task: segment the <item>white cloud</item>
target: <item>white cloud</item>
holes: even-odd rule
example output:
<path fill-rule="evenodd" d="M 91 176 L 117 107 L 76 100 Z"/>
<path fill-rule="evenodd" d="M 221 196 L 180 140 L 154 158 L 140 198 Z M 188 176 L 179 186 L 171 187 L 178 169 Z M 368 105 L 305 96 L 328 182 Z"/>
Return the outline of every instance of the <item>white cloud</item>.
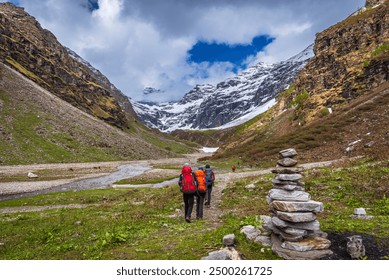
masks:
<path fill-rule="evenodd" d="M 88 0 L 19 0 L 20 4 L 46 28 L 53 32 L 60 42 L 75 51 L 103 73 L 124 93 L 138 100 L 144 87 L 153 87 L 162 89 L 165 93 L 158 98 L 161 100 L 178 99 L 198 83 L 217 83 L 232 75 L 232 65 L 228 63 L 206 63 L 196 64 L 187 62 L 187 53 L 198 40 L 231 44 L 248 44 L 255 36 L 267 34 L 275 39 L 265 50 L 247 59 L 248 64 L 261 61 L 274 62 L 286 59 L 298 53 L 314 41 L 315 34 L 343 19 L 364 4 L 364 0 L 329 0 L 325 1 L 299 0 L 294 1 L 286 0 L 275 1 L 271 0 L 244 0 L 240 1 L 228 0 L 209 1 L 205 0 L 98 0 L 99 9 L 92 12 L 88 9 Z"/>

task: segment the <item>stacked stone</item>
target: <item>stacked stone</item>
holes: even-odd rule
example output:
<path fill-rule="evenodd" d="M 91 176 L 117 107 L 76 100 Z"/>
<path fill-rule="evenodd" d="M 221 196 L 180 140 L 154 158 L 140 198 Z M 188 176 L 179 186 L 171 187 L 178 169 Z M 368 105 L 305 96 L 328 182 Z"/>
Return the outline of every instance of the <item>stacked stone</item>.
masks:
<path fill-rule="evenodd" d="M 297 154 L 296 149 L 287 149 L 279 152 L 280 158 L 277 163 L 277 167 L 272 172 L 276 174 L 276 178 L 272 181 L 273 187 L 269 192 L 267 200 L 271 208 L 271 223 L 273 250 L 280 256 L 286 259 L 320 259 L 333 253 L 329 250 L 330 242 L 327 238 L 327 234 L 320 230 L 320 224 L 316 219 L 316 214 L 324 210 L 321 202 L 314 201 L 310 199 L 310 194 L 304 191 L 304 183 L 299 180 L 303 178 L 301 174 L 302 169 L 297 166 L 297 162 L 294 158 Z"/>

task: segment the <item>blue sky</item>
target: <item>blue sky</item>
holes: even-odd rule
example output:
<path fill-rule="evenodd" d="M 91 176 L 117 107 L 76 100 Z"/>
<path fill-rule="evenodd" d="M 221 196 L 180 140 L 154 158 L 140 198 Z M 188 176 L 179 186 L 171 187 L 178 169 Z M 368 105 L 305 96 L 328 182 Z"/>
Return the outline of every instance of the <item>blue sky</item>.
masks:
<path fill-rule="evenodd" d="M 233 72 L 236 73 L 240 69 L 245 68 L 246 64 L 246 59 L 251 56 L 255 55 L 262 50 L 275 39 L 266 35 L 262 35 L 254 37 L 252 41 L 248 44 L 241 44 L 229 45 L 225 43 L 211 43 L 202 41 L 198 41 L 188 52 L 188 61 L 191 63 L 198 63 L 207 62 L 211 63 L 228 62 L 233 65 Z"/>
<path fill-rule="evenodd" d="M 314 42 L 315 34 L 342 20 L 364 5 L 365 0 L 260 0 L 195 0 L 56 0 L 19 0 L 13 2 L 25 8 L 26 12 L 35 17 L 43 27 L 51 31 L 62 44 L 76 52 L 104 74 L 125 94 L 135 100 L 144 99 L 143 91 L 144 87 L 152 87 L 162 90 L 154 95 L 147 95 L 148 101 L 166 101 L 177 100 L 196 85 L 208 83 L 215 84 L 259 62 L 272 63 L 288 59 L 301 51 Z"/>

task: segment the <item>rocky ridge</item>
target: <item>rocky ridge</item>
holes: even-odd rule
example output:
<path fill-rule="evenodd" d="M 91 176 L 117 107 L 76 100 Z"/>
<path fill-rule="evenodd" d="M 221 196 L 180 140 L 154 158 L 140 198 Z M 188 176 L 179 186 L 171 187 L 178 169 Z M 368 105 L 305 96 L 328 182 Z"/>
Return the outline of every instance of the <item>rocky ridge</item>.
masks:
<path fill-rule="evenodd" d="M 295 114 L 295 118 L 302 124 L 309 122 L 319 117 L 328 110 L 335 111 L 339 109 L 346 103 L 378 88 L 389 81 L 389 0 L 384 0 L 378 1 L 366 1 L 366 7 L 355 13 L 343 21 L 317 34 L 313 50 L 315 55 L 297 76 L 294 85 L 294 93 L 290 96 L 286 96 L 286 104 L 290 104 L 292 100 L 299 96 L 303 99 Z"/>
<path fill-rule="evenodd" d="M 15 69 L 47 90 L 76 107 L 92 115 L 118 127 L 123 128 L 128 127 L 128 120 L 136 118 L 129 100 L 102 75 L 99 71 L 92 67 L 73 52 L 62 46 L 51 32 L 42 28 L 35 18 L 27 14 L 23 8 L 17 7 L 10 3 L 0 3 L 0 60 L 7 65 Z"/>

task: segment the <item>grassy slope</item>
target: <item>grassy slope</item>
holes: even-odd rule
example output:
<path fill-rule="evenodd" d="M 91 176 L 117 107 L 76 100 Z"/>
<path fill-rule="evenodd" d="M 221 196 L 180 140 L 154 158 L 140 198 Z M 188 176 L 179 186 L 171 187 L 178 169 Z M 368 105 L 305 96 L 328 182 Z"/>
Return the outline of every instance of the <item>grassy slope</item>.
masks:
<path fill-rule="evenodd" d="M 211 220 L 196 221 L 190 224 L 186 223 L 181 215 L 173 216 L 183 207 L 182 198 L 175 184 L 161 189 L 146 189 L 140 188 L 125 190 L 102 190 L 58 193 L 4 202 L 0 202 L 0 207 L 75 204 L 90 205 L 86 208 L 75 209 L 47 210 L 40 212 L 0 214 L 0 244 L 0 258 L 5 259 L 199 259 L 222 246 L 221 240 L 224 235 L 234 232 L 237 238 L 237 250 L 241 251 L 247 259 L 278 259 L 270 250 L 263 250 L 261 245 L 248 242 L 240 232 L 241 226 L 249 224 L 257 224 L 256 217 L 261 214 L 269 215 L 269 208 L 264 198 L 271 187 L 272 174 L 230 182 L 224 192 L 221 207 L 224 213 L 219 226 L 215 229 Z M 374 236 L 377 242 L 384 246 L 389 254 L 388 244 L 389 236 L 388 180 L 389 166 L 387 162 L 376 163 L 360 161 L 346 167 L 317 169 L 303 173 L 306 188 L 314 200 L 323 201 L 326 211 L 318 216 L 323 231 L 340 233 L 352 231 Z M 349 218 L 355 207 L 365 207 L 369 215 L 376 216 L 370 222 Z M 254 183 L 255 189 L 245 189 L 249 183 Z"/>
<path fill-rule="evenodd" d="M 19 164 L 57 162 L 75 162 L 98 161 L 129 160 L 174 156 L 178 153 L 188 153 L 193 151 L 194 147 L 170 137 L 149 130 L 139 123 L 134 123 L 132 131 L 122 131 L 90 116 L 71 106 L 65 102 L 49 94 L 45 94 L 23 78 L 1 66 L 0 73 L 1 84 L 0 91 L 0 164 Z"/>

